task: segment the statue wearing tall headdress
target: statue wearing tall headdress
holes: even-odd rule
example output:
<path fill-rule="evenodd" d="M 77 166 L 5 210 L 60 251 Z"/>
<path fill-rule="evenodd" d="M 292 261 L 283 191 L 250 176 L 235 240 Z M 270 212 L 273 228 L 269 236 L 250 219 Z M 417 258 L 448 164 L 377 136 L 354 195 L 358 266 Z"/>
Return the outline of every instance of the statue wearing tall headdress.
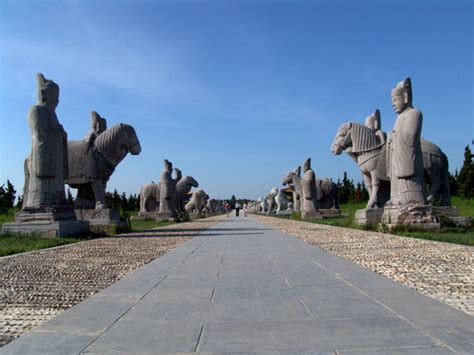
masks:
<path fill-rule="evenodd" d="M 91 113 L 91 130 L 84 139 L 89 142 L 89 146 L 92 146 L 97 136 L 104 132 L 107 128 L 107 126 L 106 119 L 100 116 L 97 112 L 93 111 Z"/>
<path fill-rule="evenodd" d="M 302 195 L 302 204 L 301 208 L 304 215 L 310 217 L 316 213 L 318 213 L 318 201 L 316 181 L 316 177 L 314 172 L 311 168 L 311 158 L 308 158 L 304 163 L 303 170 L 304 174 L 301 180 Z"/>
<path fill-rule="evenodd" d="M 59 101 L 59 86 L 53 81 L 45 78 L 42 74 L 37 74 L 38 88 L 38 103 L 30 109 L 28 120 L 32 136 L 32 146 L 31 153 L 25 162 L 25 184 L 23 208 L 38 208 L 57 205 L 66 205 L 64 178 L 67 174 L 67 134 L 58 120 L 55 110 Z"/>
<path fill-rule="evenodd" d="M 400 205 L 425 204 L 423 158 L 421 147 L 422 113 L 412 106 L 412 89 L 410 77 L 398 83 L 391 93 L 392 105 L 395 111 L 398 115 L 393 130 L 389 133 L 388 148 L 388 163 L 391 193 L 390 194 L 390 201 L 386 204 L 395 206 Z"/>
<path fill-rule="evenodd" d="M 176 216 L 176 207 L 174 204 L 176 192 L 176 185 L 180 178 L 181 180 L 182 174 L 179 169 L 174 169 L 174 170 L 177 175 L 176 179 L 172 178 L 173 167 L 171 162 L 166 159 L 164 161 L 164 169 L 160 177 L 160 196 L 159 213 L 164 215 L 168 214 L 174 217 Z"/>

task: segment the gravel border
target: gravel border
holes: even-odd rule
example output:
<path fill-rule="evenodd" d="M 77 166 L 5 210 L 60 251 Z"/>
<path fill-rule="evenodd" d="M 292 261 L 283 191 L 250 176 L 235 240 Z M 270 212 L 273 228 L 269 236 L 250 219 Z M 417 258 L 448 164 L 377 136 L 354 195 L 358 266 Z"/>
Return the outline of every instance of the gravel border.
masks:
<path fill-rule="evenodd" d="M 117 281 L 134 270 L 152 261 L 224 219 L 226 216 L 216 216 L 190 222 L 168 225 L 145 231 L 123 234 L 112 237 L 103 238 L 8 256 L 0 259 L 0 346 L 5 345 L 20 335 L 45 322 Z"/>
<path fill-rule="evenodd" d="M 423 294 L 474 316 L 474 247 L 399 236 L 395 235 L 312 223 L 251 214 L 251 218 L 296 237 L 310 244 L 318 247 L 416 290 Z"/>

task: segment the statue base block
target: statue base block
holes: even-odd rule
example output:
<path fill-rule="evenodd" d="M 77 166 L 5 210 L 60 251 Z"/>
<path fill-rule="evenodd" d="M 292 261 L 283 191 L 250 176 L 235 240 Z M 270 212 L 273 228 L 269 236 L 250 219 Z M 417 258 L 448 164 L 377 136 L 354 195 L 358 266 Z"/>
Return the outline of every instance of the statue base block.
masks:
<path fill-rule="evenodd" d="M 158 216 L 158 212 L 138 212 L 137 216 L 132 216 L 131 219 L 133 221 L 138 221 L 155 220 Z"/>
<path fill-rule="evenodd" d="M 52 207 L 26 208 L 16 214 L 15 218 L 15 222 L 2 224 L 2 233 L 6 233 L 35 234 L 50 237 L 60 237 L 73 236 L 87 233 L 89 224 L 87 221 L 77 221 L 72 206 L 50 206 Z"/>
<path fill-rule="evenodd" d="M 418 205 L 398 206 L 388 206 L 384 207 L 384 211 L 382 217 L 382 224 L 386 226 L 390 230 L 391 230 L 403 227 L 413 230 L 428 231 L 440 231 L 440 224 L 435 216 L 432 207 L 428 205 Z"/>
<path fill-rule="evenodd" d="M 321 214 L 323 218 L 340 218 L 347 217 L 347 215 L 342 213 L 341 213 L 340 209 L 319 209 L 319 211 Z"/>
<path fill-rule="evenodd" d="M 318 210 L 314 211 L 303 211 L 302 210 L 301 215 L 303 219 L 314 218 L 323 218 L 323 217 L 320 211 Z"/>
<path fill-rule="evenodd" d="M 120 216 L 119 212 L 113 209 L 107 209 L 75 209 L 75 214 L 77 219 L 89 222 L 89 230 L 93 233 L 104 234 L 113 234 L 118 231 L 125 230 L 125 224 L 120 220 Z"/>
<path fill-rule="evenodd" d="M 458 227 L 467 227 L 472 226 L 474 222 L 473 218 L 466 216 L 461 216 L 457 207 L 451 206 L 433 206 L 433 211 L 438 218 L 438 219 L 442 219 L 447 220 L 453 224 Z"/>
<path fill-rule="evenodd" d="M 276 215 L 291 216 L 293 214 L 293 210 L 290 210 L 286 209 L 288 210 L 283 210 L 276 212 Z"/>
<path fill-rule="evenodd" d="M 379 224 L 382 220 L 382 216 L 384 212 L 384 208 L 371 208 L 367 209 L 361 209 L 356 211 L 355 215 L 355 219 L 356 223 L 357 223 L 364 226 L 374 226 Z"/>

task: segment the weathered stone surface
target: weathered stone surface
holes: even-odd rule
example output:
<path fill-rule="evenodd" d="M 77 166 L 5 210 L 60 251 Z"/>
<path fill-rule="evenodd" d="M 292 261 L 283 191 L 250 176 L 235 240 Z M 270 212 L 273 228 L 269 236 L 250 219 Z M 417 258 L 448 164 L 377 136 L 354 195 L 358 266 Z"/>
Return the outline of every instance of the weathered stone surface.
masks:
<path fill-rule="evenodd" d="M 176 211 L 175 200 L 176 202 L 176 184 L 182 177 L 180 169 L 174 169 L 177 174 L 177 178 L 173 180 L 172 174 L 173 170 L 173 166 L 171 162 L 166 159 L 164 161 L 164 169 L 160 177 L 160 196 L 159 211 L 163 218 L 176 217 L 177 212 Z"/>
<path fill-rule="evenodd" d="M 361 209 L 356 211 L 355 215 L 355 219 L 358 224 L 366 226 L 377 226 L 382 220 L 383 210 L 384 212 L 383 208 L 369 208 L 365 209 Z"/>
<path fill-rule="evenodd" d="M 439 231 L 440 227 L 440 224 L 434 214 L 431 206 L 422 204 L 411 204 L 409 205 L 385 206 L 382 218 L 382 223 L 390 229 L 396 228 L 401 226 L 405 226 L 411 229 L 431 231 Z"/>

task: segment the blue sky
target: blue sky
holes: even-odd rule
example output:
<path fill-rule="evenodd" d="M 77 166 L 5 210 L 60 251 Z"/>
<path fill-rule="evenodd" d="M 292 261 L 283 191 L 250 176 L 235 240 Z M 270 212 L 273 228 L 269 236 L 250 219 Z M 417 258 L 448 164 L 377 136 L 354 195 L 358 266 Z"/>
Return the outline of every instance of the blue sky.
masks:
<path fill-rule="evenodd" d="M 338 126 L 347 121 L 362 121 L 377 108 L 381 109 L 383 130 L 391 130 L 396 116 L 390 105 L 390 91 L 397 82 L 408 76 L 412 78 L 415 105 L 424 115 L 422 136 L 438 144 L 449 157 L 451 170 L 462 166 L 463 149 L 474 138 L 473 91 L 473 4 L 467 1 L 368 1 L 362 2 L 294 1 L 1 1 L 0 6 L 0 184 L 10 179 L 20 191 L 23 184 L 23 162 L 31 147 L 27 116 L 28 110 L 36 101 L 35 73 L 40 72 L 59 83 L 61 90 L 58 117 L 71 139 L 82 139 L 90 129 L 90 111 L 95 110 L 108 120 L 109 127 L 122 121 L 135 127 L 143 148 L 140 156 L 128 156 L 117 168 L 107 188 L 136 194 L 143 183 L 159 179 L 165 157 L 186 174 L 194 176 L 211 196 L 227 199 L 232 193 L 239 197 L 255 198 L 278 186 L 283 175 L 311 156 L 317 177 L 340 178 L 345 170 L 353 180 L 360 181 L 361 175 L 355 163 L 347 156 L 333 156 L 329 149 Z"/>

